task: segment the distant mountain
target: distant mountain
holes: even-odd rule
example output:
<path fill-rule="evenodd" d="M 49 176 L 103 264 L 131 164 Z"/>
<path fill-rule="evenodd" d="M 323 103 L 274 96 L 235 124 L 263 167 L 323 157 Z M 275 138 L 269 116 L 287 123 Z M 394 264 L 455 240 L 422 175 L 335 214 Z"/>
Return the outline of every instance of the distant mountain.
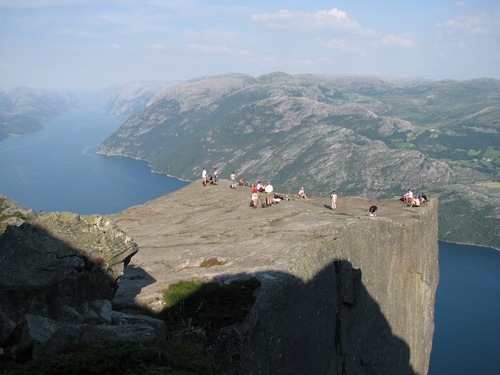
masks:
<path fill-rule="evenodd" d="M 77 107 L 76 99 L 70 94 L 56 91 L 27 88 L 22 87 L 10 90 L 4 90 L 0 89 L 0 140 L 4 139 L 8 137 L 20 135 L 42 129 L 44 124 L 60 115 L 62 113 L 68 111 Z"/>
<path fill-rule="evenodd" d="M 162 90 L 172 86 L 176 82 L 151 82 L 134 82 L 123 85 L 114 85 L 104 90 L 100 93 L 100 101 L 106 111 L 116 117 L 122 118 L 126 118 L 143 109 L 155 95 L 162 92 Z"/>
<path fill-rule="evenodd" d="M 499 146 L 500 116 L 500 80 L 480 79 L 466 81 L 388 80 L 375 77 L 360 77 L 317 75 L 294 75 L 278 72 L 255 78 L 248 75 L 234 74 L 200 78 L 156 91 L 142 110 L 128 118 L 121 128 L 101 145 L 98 153 L 127 156 L 148 161 L 154 170 L 188 180 L 200 178 L 201 167 L 218 167 L 226 177 L 233 171 L 250 181 L 271 180 L 277 191 L 295 194 L 302 185 L 309 194 L 326 196 L 334 189 L 341 195 L 358 195 L 372 197 L 400 196 L 409 187 L 442 198 L 440 235 L 442 239 L 499 246 L 500 188 L 500 155 Z"/>

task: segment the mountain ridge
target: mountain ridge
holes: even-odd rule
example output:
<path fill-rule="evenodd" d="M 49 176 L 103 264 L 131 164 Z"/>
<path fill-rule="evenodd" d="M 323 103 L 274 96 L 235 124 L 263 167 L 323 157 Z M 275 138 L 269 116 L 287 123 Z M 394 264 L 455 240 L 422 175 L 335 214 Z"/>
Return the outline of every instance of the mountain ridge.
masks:
<path fill-rule="evenodd" d="M 479 224 L 470 230 L 449 220 L 440 220 L 440 239 L 494 246 L 500 242 L 500 233 L 496 229 L 500 212 L 500 188 L 494 184 L 499 178 L 500 153 L 498 147 L 500 109 L 497 103 L 500 93 L 500 80 L 482 79 L 464 81 L 388 80 L 372 77 L 328 76 L 277 72 L 258 77 L 240 74 L 203 77 L 166 88 L 154 95 L 146 107 L 127 119 L 121 127 L 100 146 L 98 153 L 125 156 L 148 161 L 152 170 L 190 181 L 199 178 L 202 165 L 210 171 L 216 166 L 226 178 L 234 170 L 242 177 L 254 182 L 270 179 L 289 193 L 295 193 L 303 185 L 312 194 L 325 196 L 334 189 L 342 194 L 384 198 L 400 195 L 409 187 L 441 196 L 446 205 L 442 211 L 445 219 L 455 215 L 475 217 L 487 233 L 476 234 Z M 477 184 L 478 181 L 493 181 L 493 185 Z M 465 196 L 468 213 L 462 211 Z"/>
<path fill-rule="evenodd" d="M 44 124 L 60 115 L 61 113 L 78 108 L 77 100 L 75 96 L 69 93 L 51 90 L 37 89 L 23 87 L 20 87 L 8 90 L 0 88 L 0 140 L 10 137 L 16 136 L 43 129 Z"/>

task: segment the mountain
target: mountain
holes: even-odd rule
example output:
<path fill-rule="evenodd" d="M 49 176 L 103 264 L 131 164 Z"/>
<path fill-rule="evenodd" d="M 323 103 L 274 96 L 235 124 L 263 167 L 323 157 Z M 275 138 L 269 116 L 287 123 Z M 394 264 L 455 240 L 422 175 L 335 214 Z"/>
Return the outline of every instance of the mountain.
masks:
<path fill-rule="evenodd" d="M 100 93 L 100 101 L 105 110 L 116 117 L 122 118 L 126 118 L 143 109 L 154 96 L 159 92 L 175 84 L 175 82 L 157 82 L 149 81 L 147 82 L 134 82 L 123 85 L 114 85 L 104 90 Z"/>
<path fill-rule="evenodd" d="M 10 90 L 4 90 L 0 89 L 0 140 L 13 136 L 16 136 L 42 129 L 44 124 L 60 115 L 62 113 L 68 111 L 77 107 L 76 98 L 70 94 L 56 91 L 21 87 Z"/>
<path fill-rule="evenodd" d="M 233 170 L 248 181 L 269 180 L 282 192 L 295 193 L 303 185 L 309 194 L 327 196 L 334 188 L 340 196 L 353 195 L 378 198 L 401 196 L 409 187 L 426 193 L 428 197 L 441 196 L 440 239 L 499 247 L 500 188 L 499 177 L 500 81 L 486 78 L 466 81 L 432 81 L 421 79 L 391 80 L 374 77 L 361 77 L 318 75 L 294 75 L 278 72 L 258 77 L 240 74 L 203 77 L 159 90 L 142 110 L 129 117 L 121 127 L 100 146 L 98 153 L 127 156 L 148 161 L 153 170 L 188 180 L 199 179 L 203 165 L 209 170 L 217 166 L 226 178 Z"/>

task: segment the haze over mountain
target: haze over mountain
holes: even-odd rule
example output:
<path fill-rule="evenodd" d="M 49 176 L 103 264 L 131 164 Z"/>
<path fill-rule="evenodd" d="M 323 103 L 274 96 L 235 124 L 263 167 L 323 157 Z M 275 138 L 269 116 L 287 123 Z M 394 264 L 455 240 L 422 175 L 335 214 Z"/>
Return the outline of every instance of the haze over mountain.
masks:
<path fill-rule="evenodd" d="M 359 195 L 369 197 L 385 197 L 400 196 L 409 187 L 441 198 L 440 238 L 447 240 L 498 246 L 500 235 L 498 231 L 499 206 L 499 115 L 500 81 L 492 79 L 428 81 L 423 79 L 391 80 L 365 76 L 291 75 L 279 72 L 257 77 L 240 74 L 204 77 L 158 90 L 143 110 L 130 117 L 115 134 L 105 141 L 98 151 L 102 154 L 127 156 L 148 161 L 153 170 L 188 180 L 198 179 L 203 165 L 210 171 L 216 166 L 227 176 L 233 170 L 250 181 L 269 180 L 282 192 L 294 193 L 304 185 L 311 195 L 327 195 L 334 189 L 342 195 Z"/>
<path fill-rule="evenodd" d="M 121 128 L 100 146 L 99 153 L 121 155 L 148 161 L 153 170 L 191 181 L 200 177 L 200 169 L 218 167 L 226 179 L 232 170 L 249 181 L 270 180 L 280 192 L 295 194 L 304 185 L 309 194 L 327 196 L 334 188 L 341 196 L 389 197 L 400 196 L 409 187 L 426 193 L 429 198 L 440 196 L 440 239 L 499 247 L 500 186 L 499 181 L 499 109 L 500 84 L 498 80 L 485 78 L 462 81 L 432 81 L 419 78 L 392 80 L 369 76 L 294 75 L 278 72 L 258 77 L 241 74 L 202 77 L 184 82 L 134 82 L 127 85 L 115 85 L 102 92 L 91 94 L 99 99 L 106 110 L 125 121 Z M 53 91 L 22 88 L 1 93 L 0 110 L 2 138 L 40 129 L 43 123 L 65 111 L 78 106 L 74 95 Z"/>
<path fill-rule="evenodd" d="M 51 90 L 36 89 L 24 87 L 21 87 L 9 90 L 0 89 L 0 140 L 4 139 L 11 136 L 15 136 L 42 129 L 44 124 L 64 112 L 77 107 L 76 99 L 73 95 L 63 92 Z"/>

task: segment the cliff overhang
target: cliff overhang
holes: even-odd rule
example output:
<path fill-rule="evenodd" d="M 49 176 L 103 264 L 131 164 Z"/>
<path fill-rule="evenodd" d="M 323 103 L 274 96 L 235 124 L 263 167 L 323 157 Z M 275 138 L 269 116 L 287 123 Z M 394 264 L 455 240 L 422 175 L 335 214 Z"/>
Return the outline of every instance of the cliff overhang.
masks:
<path fill-rule="evenodd" d="M 427 374 L 434 327 L 434 301 L 439 277 L 438 262 L 437 216 L 438 202 L 434 199 L 417 208 L 408 207 L 398 199 L 380 200 L 341 196 L 337 209 L 332 211 L 328 198 L 301 199 L 292 197 L 270 207 L 253 209 L 249 207 L 250 189 L 243 187 L 229 189 L 229 181 L 223 180 L 217 185 L 204 186 L 198 181 L 170 194 L 111 216 L 112 220 L 136 242 L 140 249 L 126 269 L 113 302 L 116 307 L 125 308 L 139 305 L 154 311 L 164 310 L 161 294 L 170 285 L 183 280 L 212 280 L 227 284 L 234 280 L 255 278 L 260 282 L 255 301 L 245 320 L 221 331 L 215 347 L 230 373 L 276 374 L 285 373 L 308 374 L 376 373 L 391 374 Z M 375 204 L 378 208 L 376 217 L 368 216 L 368 208 Z"/>

